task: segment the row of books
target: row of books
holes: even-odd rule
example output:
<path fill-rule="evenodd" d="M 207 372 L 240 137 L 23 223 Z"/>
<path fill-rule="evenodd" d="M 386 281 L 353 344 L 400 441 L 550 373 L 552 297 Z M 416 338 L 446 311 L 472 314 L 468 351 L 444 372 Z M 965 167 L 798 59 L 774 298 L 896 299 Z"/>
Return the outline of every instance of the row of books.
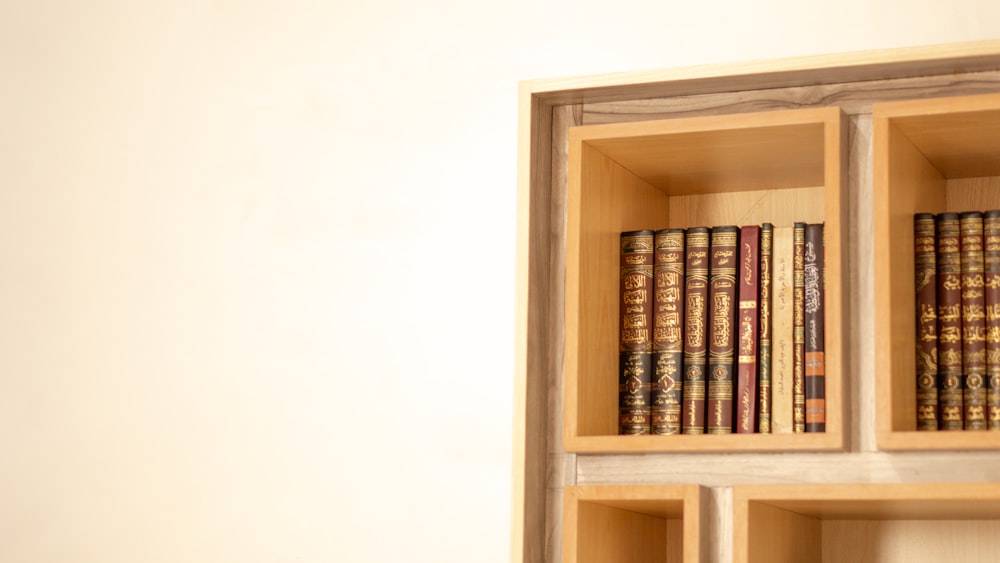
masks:
<path fill-rule="evenodd" d="M 823 224 L 796 222 L 793 226 L 775 227 L 771 224 L 632 231 L 621 233 L 619 321 L 619 434 L 705 434 L 825 432 L 824 287 Z"/>
<path fill-rule="evenodd" d="M 914 216 L 916 324 L 917 429 L 922 430 L 1000 430 L 1000 210 L 932 214 L 920 212 Z"/>

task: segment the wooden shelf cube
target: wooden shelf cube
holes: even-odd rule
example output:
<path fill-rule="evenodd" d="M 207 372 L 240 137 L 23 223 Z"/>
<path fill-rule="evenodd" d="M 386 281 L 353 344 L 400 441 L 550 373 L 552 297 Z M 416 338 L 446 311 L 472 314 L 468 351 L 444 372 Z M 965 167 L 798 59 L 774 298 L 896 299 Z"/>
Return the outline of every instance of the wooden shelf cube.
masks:
<path fill-rule="evenodd" d="M 876 423 L 879 448 L 889 450 L 1000 449 L 1000 432 L 947 431 L 949 432 L 916 431 L 916 351 L 913 214 L 918 213 L 960 212 L 1000 208 L 1000 94 L 923 99 L 873 104 L 874 248 L 876 363 Z"/>
<path fill-rule="evenodd" d="M 577 452 L 824 450 L 842 449 L 844 444 L 842 298 L 846 213 L 846 150 L 845 117 L 839 108 L 813 108 L 573 127 L 569 129 L 565 371 L 565 448 Z M 770 223 L 790 227 L 795 221 L 826 222 L 826 309 L 825 324 L 827 432 L 803 434 L 617 436 L 617 418 L 619 235 L 628 230 Z"/>
<path fill-rule="evenodd" d="M 867 483 L 859 484 L 786 485 L 737 485 L 733 487 L 734 539 L 733 563 L 779 563 L 864 561 L 874 563 L 937 563 L 941 561 L 992 562 L 1000 550 L 1000 483 L 929 484 L 925 483 Z"/>
<path fill-rule="evenodd" d="M 697 563 L 705 560 L 706 510 L 703 506 L 707 501 L 708 489 L 695 485 L 618 485 L 614 486 L 570 486 L 564 492 L 563 563 Z"/>

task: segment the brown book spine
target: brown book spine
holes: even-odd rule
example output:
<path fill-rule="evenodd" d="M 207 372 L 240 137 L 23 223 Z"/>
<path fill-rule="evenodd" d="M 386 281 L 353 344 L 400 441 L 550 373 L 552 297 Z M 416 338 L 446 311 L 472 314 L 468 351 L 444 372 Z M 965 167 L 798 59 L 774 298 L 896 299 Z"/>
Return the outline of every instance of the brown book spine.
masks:
<path fill-rule="evenodd" d="M 993 430 L 1000 430 L 1000 210 L 991 210 L 984 213 L 984 284 L 987 328 L 986 339 L 987 406 L 988 429 Z"/>
<path fill-rule="evenodd" d="M 917 429 L 924 431 L 936 431 L 938 427 L 937 413 L 938 409 L 937 343 L 936 264 L 935 239 L 935 222 L 933 214 L 923 213 L 914 215 L 914 241 L 916 312 L 916 372 L 917 394 Z"/>
<path fill-rule="evenodd" d="M 653 434 L 667 435 L 680 433 L 683 377 L 684 267 L 685 256 L 684 251 L 685 233 L 683 229 L 664 229 L 656 232 L 654 236 L 654 274 L 653 343 L 653 382 L 651 394 L 651 430 Z"/>
<path fill-rule="evenodd" d="M 825 342 L 824 338 L 825 292 L 824 224 L 807 224 L 805 234 L 804 265 L 805 377 L 804 381 L 805 393 L 805 432 L 825 432 L 826 417 L 825 394 Z"/>
<path fill-rule="evenodd" d="M 804 385 L 805 371 L 805 324 L 804 317 L 805 287 L 804 259 L 805 241 L 805 223 L 795 222 L 793 229 L 793 378 L 793 432 L 798 433 L 805 432 L 805 389 Z"/>
<path fill-rule="evenodd" d="M 960 214 L 960 255 L 961 281 L 963 375 L 965 380 L 963 399 L 965 430 L 985 430 L 987 426 L 986 417 L 986 318 L 985 308 L 984 275 L 983 216 L 981 212 L 973 211 Z"/>
<path fill-rule="evenodd" d="M 938 419 L 940 430 L 963 430 L 962 361 L 961 270 L 959 236 L 959 215 L 955 213 L 941 213 L 936 216 L 937 296 L 938 371 L 939 379 L 938 401 L 939 407 Z"/>
<path fill-rule="evenodd" d="M 760 259 L 759 265 L 760 271 L 759 324 L 758 377 L 758 432 L 763 433 L 771 433 L 771 282 L 771 276 L 773 256 L 773 226 L 769 223 L 761 224 Z"/>
<path fill-rule="evenodd" d="M 652 320 L 654 259 L 652 230 L 626 232 L 621 234 L 620 287 L 619 317 L 620 321 L 619 386 L 619 434 L 646 434 L 650 433 L 650 391 L 652 372 L 652 347 L 651 332 Z"/>
<path fill-rule="evenodd" d="M 759 310 L 760 275 L 760 227 L 753 225 L 741 227 L 739 240 L 738 291 L 739 307 L 738 314 L 737 337 L 736 426 L 737 433 L 754 433 L 757 429 L 757 415 L 758 393 L 757 380 L 758 370 Z"/>
<path fill-rule="evenodd" d="M 710 274 L 710 321 L 708 351 L 707 418 L 707 433 L 712 434 L 727 434 L 733 432 L 733 404 L 737 310 L 737 279 L 739 243 L 739 228 L 735 226 L 723 226 L 712 228 L 710 253 L 711 257 Z"/>
<path fill-rule="evenodd" d="M 709 315 L 708 297 L 710 262 L 710 229 L 706 227 L 688 228 L 686 233 L 685 286 L 685 316 L 683 350 L 684 367 L 683 390 L 682 433 L 694 435 L 706 433 L 706 418 L 707 330 Z"/>

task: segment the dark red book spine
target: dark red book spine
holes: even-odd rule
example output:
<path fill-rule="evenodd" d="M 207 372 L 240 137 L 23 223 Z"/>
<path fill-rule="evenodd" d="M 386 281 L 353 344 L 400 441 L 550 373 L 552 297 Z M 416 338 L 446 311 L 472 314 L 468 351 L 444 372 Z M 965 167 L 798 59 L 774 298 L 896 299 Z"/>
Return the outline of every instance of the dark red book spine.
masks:
<path fill-rule="evenodd" d="M 983 216 L 981 212 L 973 211 L 960 214 L 960 248 L 963 374 L 965 383 L 963 396 L 964 426 L 966 430 L 985 430 L 987 426 L 986 419 L 986 324 L 984 278 Z"/>
<path fill-rule="evenodd" d="M 652 342 L 651 337 L 653 294 L 653 277 L 654 261 L 653 242 L 654 234 L 651 229 L 621 233 L 619 318 L 620 322 L 619 386 L 619 433 L 630 435 L 650 433 L 650 391 L 652 372 Z"/>
<path fill-rule="evenodd" d="M 963 430 L 962 361 L 961 269 L 959 237 L 959 215 L 955 213 L 941 213 L 936 216 L 937 296 L 938 371 L 939 379 L 938 401 L 939 407 L 938 419 L 940 430 Z"/>
<path fill-rule="evenodd" d="M 795 222 L 793 228 L 793 410 L 793 432 L 800 433 L 805 432 L 805 390 L 804 386 L 805 370 L 805 323 L 804 318 L 805 284 L 804 261 L 805 237 L 805 223 Z"/>
<path fill-rule="evenodd" d="M 824 319 L 825 315 L 824 258 L 824 224 L 806 224 L 804 256 L 804 275 L 805 367 L 804 380 L 805 402 L 805 432 L 825 432 L 826 417 L 825 396 L 825 342 Z"/>
<path fill-rule="evenodd" d="M 683 229 L 664 229 L 656 232 L 654 238 L 654 284 L 655 288 L 653 312 L 653 382 L 651 394 L 651 430 L 653 434 L 667 435 L 680 433 L 683 378 L 684 269 L 685 264 L 684 243 L 685 233 Z"/>
<path fill-rule="evenodd" d="M 691 435 L 704 434 L 706 429 L 706 414 L 705 410 L 707 373 L 707 330 L 709 318 L 709 302 L 710 240 L 711 230 L 706 227 L 687 228 L 685 255 L 685 316 L 683 348 L 684 367 L 682 421 L 682 433 Z"/>
<path fill-rule="evenodd" d="M 707 433 L 712 434 L 727 434 L 733 432 L 733 406 L 737 309 L 737 278 L 739 243 L 739 228 L 734 226 L 714 227 L 711 234 L 710 295 L 710 317 L 708 350 L 707 419 Z"/>
<path fill-rule="evenodd" d="M 938 427 L 937 411 L 938 407 L 937 344 L 936 262 L 935 241 L 935 222 L 933 214 L 923 213 L 914 216 L 914 243 L 916 314 L 916 353 L 917 429 L 924 431 L 936 431 Z"/>
<path fill-rule="evenodd" d="M 773 250 L 773 225 L 765 222 L 761 227 L 760 256 L 760 287 L 759 312 L 758 387 L 758 432 L 763 433 L 771 433 L 771 297 Z"/>
<path fill-rule="evenodd" d="M 987 328 L 986 339 L 987 406 L 988 429 L 993 430 L 1000 430 L 1000 210 L 992 210 L 984 213 L 984 284 Z"/>
<path fill-rule="evenodd" d="M 741 228 L 739 240 L 738 293 L 739 304 L 737 336 L 738 350 L 737 361 L 736 410 L 736 433 L 754 433 L 757 429 L 757 408 L 758 390 L 757 386 L 758 364 L 760 268 L 760 226 L 745 226 Z"/>

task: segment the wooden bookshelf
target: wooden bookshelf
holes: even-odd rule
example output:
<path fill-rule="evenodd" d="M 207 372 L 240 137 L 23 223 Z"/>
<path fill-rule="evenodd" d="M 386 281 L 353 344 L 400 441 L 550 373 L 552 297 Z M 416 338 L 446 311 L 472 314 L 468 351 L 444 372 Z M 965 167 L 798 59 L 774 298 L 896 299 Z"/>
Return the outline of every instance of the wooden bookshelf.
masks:
<path fill-rule="evenodd" d="M 965 449 L 1000 449 L 1000 432 L 951 431 L 947 432 L 917 432 L 916 424 L 915 348 L 913 214 L 1000 209 L 1000 94 L 979 95 L 887 102 L 873 105 L 875 198 L 875 260 L 876 334 L 879 349 L 887 352 L 879 355 L 876 373 L 878 404 L 877 430 L 880 447 L 888 450 Z"/>
<path fill-rule="evenodd" d="M 937 563 L 941 561 L 993 562 L 1000 547 L 1000 484 L 937 483 L 895 484 L 758 485 L 734 485 L 733 490 L 734 536 L 733 563 L 837 563 L 847 561 Z"/>
<path fill-rule="evenodd" d="M 707 540 L 703 504 L 707 502 L 707 490 L 695 485 L 654 485 L 646 486 L 624 485 L 610 486 L 582 486 L 568 487 L 564 499 L 563 560 L 567 562 L 592 563 L 610 563 L 618 561 L 633 563 L 697 563 L 702 561 L 703 545 Z"/>
<path fill-rule="evenodd" d="M 572 127 L 569 131 L 565 352 L 565 448 L 577 452 L 807 450 L 843 448 L 841 376 L 842 308 L 841 275 L 846 211 L 845 166 L 847 144 L 842 110 L 826 107 Z M 811 434 L 617 436 L 619 233 L 631 230 L 770 223 L 791 227 L 795 221 L 826 222 L 826 370 L 827 432 Z"/>
<path fill-rule="evenodd" d="M 1000 40 L 766 61 L 522 82 L 520 95 L 515 383 L 511 562 L 519 563 L 571 563 L 622 550 L 623 526 L 597 535 L 605 520 L 641 519 L 657 531 L 641 541 L 670 546 L 647 557 L 651 561 L 696 560 L 706 563 L 770 559 L 743 549 L 768 526 L 779 528 L 770 541 L 777 553 L 800 549 L 790 536 L 806 529 L 823 547 L 798 559 L 821 561 L 886 561 L 971 560 L 996 551 L 998 434 L 915 432 L 912 212 L 1000 207 L 1000 173 L 989 155 L 1000 154 Z M 622 230 L 796 221 L 825 222 L 835 264 L 827 263 L 827 433 L 814 435 L 617 436 L 617 237 Z M 678 498 L 691 486 L 699 490 L 697 509 Z M 897 556 L 909 542 L 921 553 Z M 688 538 L 688 525 L 698 528 L 697 541 Z"/>

